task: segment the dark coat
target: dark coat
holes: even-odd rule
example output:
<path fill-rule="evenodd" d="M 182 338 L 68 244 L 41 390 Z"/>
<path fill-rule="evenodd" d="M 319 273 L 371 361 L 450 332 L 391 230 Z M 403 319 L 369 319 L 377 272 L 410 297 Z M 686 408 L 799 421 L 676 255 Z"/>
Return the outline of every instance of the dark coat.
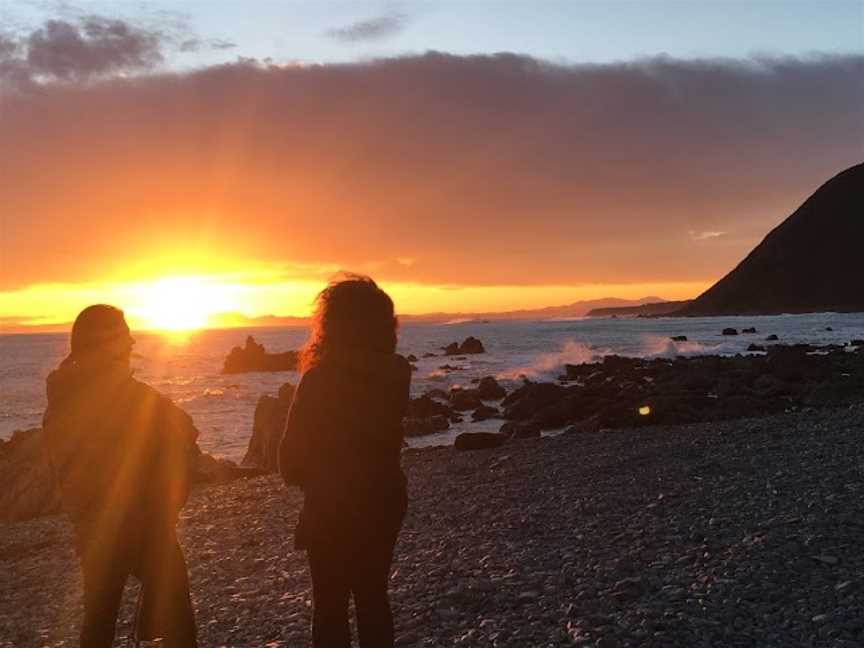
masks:
<path fill-rule="evenodd" d="M 295 537 L 296 548 L 373 541 L 379 537 L 395 537 L 407 507 L 406 482 L 400 465 L 403 440 L 402 420 L 408 404 L 411 373 L 410 366 L 403 356 L 355 352 L 325 358 L 304 374 L 296 391 L 279 451 L 279 471 L 287 484 L 300 486 L 304 492 L 304 503 Z"/>
<path fill-rule="evenodd" d="M 128 368 L 88 370 L 73 363 L 66 363 L 47 378 L 48 405 L 43 420 L 46 445 L 64 506 L 78 527 L 103 539 L 120 536 L 134 538 L 150 529 L 161 531 L 173 526 L 188 495 L 192 464 L 197 448 L 195 444 L 198 433 L 188 415 L 152 388 L 132 378 Z"/>

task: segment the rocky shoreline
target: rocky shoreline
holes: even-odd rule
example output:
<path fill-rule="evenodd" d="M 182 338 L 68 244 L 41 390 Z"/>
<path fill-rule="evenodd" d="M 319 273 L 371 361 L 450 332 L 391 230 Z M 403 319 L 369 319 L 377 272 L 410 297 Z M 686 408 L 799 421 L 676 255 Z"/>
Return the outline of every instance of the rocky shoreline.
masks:
<path fill-rule="evenodd" d="M 412 503 L 397 549 L 391 582 L 399 646 L 453 646 L 861 646 L 864 642 L 864 552 L 860 549 L 864 528 L 864 406 L 858 405 L 755 419 L 581 432 L 510 442 L 498 449 L 464 453 L 445 448 L 406 451 L 404 460 Z M 179 529 L 189 560 L 202 646 L 292 646 L 309 645 L 310 587 L 304 554 L 292 551 L 291 529 L 301 500 L 298 492 L 285 489 L 273 475 L 196 488 L 184 513 Z M 53 516 L 0 526 L 0 587 L 9 594 L 0 599 L 0 647 L 73 646 L 80 609 L 80 584 L 66 520 Z M 130 586 L 119 634 L 128 633 L 134 586 Z"/>

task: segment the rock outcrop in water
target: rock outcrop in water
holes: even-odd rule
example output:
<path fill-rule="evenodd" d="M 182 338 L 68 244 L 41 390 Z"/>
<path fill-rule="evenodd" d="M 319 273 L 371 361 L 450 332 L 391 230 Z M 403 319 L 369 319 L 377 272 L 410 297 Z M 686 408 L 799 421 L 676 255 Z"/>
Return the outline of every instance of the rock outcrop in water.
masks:
<path fill-rule="evenodd" d="M 864 164 L 860 164 L 842 172 L 824 184 L 790 216 L 770 233 L 736 268 L 695 300 L 678 311 L 676 315 L 697 316 L 864 311 L 864 255 L 861 251 L 864 238 Z"/>
<path fill-rule="evenodd" d="M 272 372 L 297 370 L 299 357 L 298 351 L 289 351 L 278 353 L 267 353 L 263 345 L 256 342 L 252 336 L 248 336 L 244 347 L 234 347 L 225 359 L 223 367 L 223 373 L 228 374 L 252 372 Z"/>
<path fill-rule="evenodd" d="M 469 335 L 462 343 L 454 342 L 445 347 L 442 348 L 444 355 L 449 356 L 480 354 L 485 352 L 485 348 L 480 340 Z"/>

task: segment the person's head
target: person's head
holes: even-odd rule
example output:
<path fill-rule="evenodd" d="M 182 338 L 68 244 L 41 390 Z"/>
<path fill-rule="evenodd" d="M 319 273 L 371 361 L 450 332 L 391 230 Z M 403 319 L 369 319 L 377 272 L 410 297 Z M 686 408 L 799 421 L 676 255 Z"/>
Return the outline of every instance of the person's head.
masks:
<path fill-rule="evenodd" d="M 128 366 L 134 342 L 122 310 L 109 305 L 99 304 L 87 307 L 78 315 L 73 325 L 70 338 L 71 351 L 69 358 L 77 362 L 86 362 L 92 364 L 106 364 L 121 363 Z"/>
<path fill-rule="evenodd" d="M 305 371 L 318 364 L 325 355 L 349 351 L 359 351 L 385 353 L 394 353 L 396 348 L 398 322 L 394 312 L 394 302 L 370 277 L 360 275 L 346 274 L 334 280 L 317 296 L 310 337 L 301 354 L 301 369 Z"/>

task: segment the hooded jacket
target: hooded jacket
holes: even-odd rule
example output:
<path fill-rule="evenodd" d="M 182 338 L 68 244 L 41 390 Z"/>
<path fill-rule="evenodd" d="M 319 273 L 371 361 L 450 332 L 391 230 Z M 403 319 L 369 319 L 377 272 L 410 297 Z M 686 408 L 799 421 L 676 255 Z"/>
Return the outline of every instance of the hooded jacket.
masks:
<path fill-rule="evenodd" d="M 402 422 L 408 404 L 411 373 L 410 366 L 401 355 L 349 351 L 325 356 L 320 363 L 304 374 L 296 391 L 279 451 L 279 471 L 287 484 L 300 486 L 304 492 L 304 505 L 295 535 L 296 548 L 307 548 L 310 544 L 341 543 L 366 539 L 381 533 L 396 535 L 407 507 L 406 484 L 400 463 L 404 436 Z"/>
<path fill-rule="evenodd" d="M 197 431 L 188 415 L 152 388 L 132 378 L 131 372 L 123 366 L 92 368 L 84 367 L 74 362 L 66 362 L 47 378 L 48 405 L 43 420 L 46 446 L 64 506 L 76 524 L 85 526 L 102 525 L 105 532 L 134 531 L 173 525 L 188 495 L 192 458 L 196 449 Z"/>

